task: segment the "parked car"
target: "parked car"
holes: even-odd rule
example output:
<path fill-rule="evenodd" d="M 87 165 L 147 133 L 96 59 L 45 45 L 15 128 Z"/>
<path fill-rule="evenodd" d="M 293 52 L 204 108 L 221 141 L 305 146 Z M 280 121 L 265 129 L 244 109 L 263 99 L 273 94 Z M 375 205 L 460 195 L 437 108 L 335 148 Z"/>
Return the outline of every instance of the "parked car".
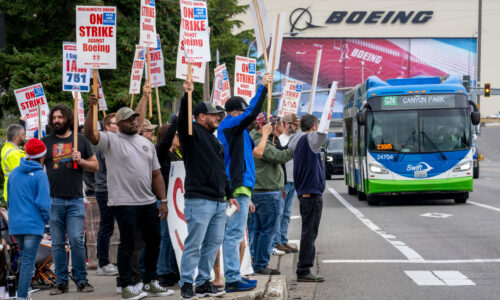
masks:
<path fill-rule="evenodd" d="M 326 178 L 331 178 L 331 175 L 343 175 L 343 138 L 341 137 L 329 138 L 326 145 L 325 156 L 324 154 Z"/>

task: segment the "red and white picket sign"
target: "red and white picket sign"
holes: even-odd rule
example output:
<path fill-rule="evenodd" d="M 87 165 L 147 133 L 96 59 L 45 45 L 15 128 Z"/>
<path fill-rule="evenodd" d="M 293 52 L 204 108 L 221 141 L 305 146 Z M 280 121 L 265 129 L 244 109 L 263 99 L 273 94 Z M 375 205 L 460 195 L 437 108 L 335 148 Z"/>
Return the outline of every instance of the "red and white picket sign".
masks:
<path fill-rule="evenodd" d="M 72 93 L 73 99 L 75 99 L 77 94 L 78 96 L 77 103 L 78 103 L 77 107 L 78 119 L 78 124 L 80 125 L 84 125 L 85 120 L 84 111 L 84 101 L 81 95 L 81 93 L 74 91 Z"/>
<path fill-rule="evenodd" d="M 236 56 L 235 66 L 234 89 L 234 95 L 242 97 L 248 104 L 252 98 L 255 94 L 256 86 L 256 60 L 251 58 L 246 57 Z"/>
<path fill-rule="evenodd" d="M 331 121 L 334 108 L 336 92 L 338 83 L 337 81 L 333 81 L 332 84 L 327 100 L 324 105 L 324 106 L 320 123 L 318 127 L 318 132 L 325 133 L 327 134 L 329 130 L 330 123 Z"/>
<path fill-rule="evenodd" d="M 116 69 L 116 7 L 100 6 L 76 6 L 76 24 L 77 56 L 78 54 L 77 65 L 80 68 L 105 69 Z"/>
<path fill-rule="evenodd" d="M 182 40 L 186 49 L 187 56 L 186 60 L 189 62 L 206 62 L 211 60 L 209 39 L 210 33 L 208 22 L 208 16 L 206 3 L 202 1 L 198 1 L 180 0 L 181 18 L 180 40 Z"/>
<path fill-rule="evenodd" d="M 98 72 L 97 71 L 98 83 L 98 91 L 99 95 L 98 104 L 98 110 L 101 111 L 107 111 L 108 109 L 107 104 L 103 91 L 100 76 Z M 91 72 L 91 78 L 93 78 L 93 72 Z"/>
<path fill-rule="evenodd" d="M 225 64 L 223 64 L 213 70 L 217 81 L 216 82 L 213 101 L 213 104 L 216 105 L 224 106 L 227 100 L 231 97 L 230 90 L 230 84 L 227 70 Z"/>
<path fill-rule="evenodd" d="M 48 119 L 49 109 L 43 87 L 41 83 L 21 88 L 14 91 L 21 115 L 26 118 L 26 132 L 27 138 L 33 138 L 35 132 L 38 128 L 38 106 L 40 106 L 40 112 L 41 116 L 42 126 L 46 126 L 48 123 Z"/>
<path fill-rule="evenodd" d="M 292 113 L 297 114 L 298 109 L 300 101 L 301 94 L 303 83 L 299 81 L 287 80 L 285 87 L 282 93 L 282 103 L 281 107 L 278 112 L 278 117 L 282 118 L 285 114 Z"/>
<path fill-rule="evenodd" d="M 187 62 L 186 58 L 183 44 L 184 44 L 180 38 L 179 42 L 177 55 L 176 72 L 176 78 L 186 80 L 188 71 L 187 66 Z M 206 62 L 195 62 L 191 63 L 192 73 L 192 79 L 194 82 L 203 83 L 205 82 Z"/>
<path fill-rule="evenodd" d="M 141 90 L 141 84 L 142 78 L 145 62 L 145 54 L 144 47 L 136 45 L 136 50 L 135 50 L 133 63 L 131 71 L 130 83 L 129 90 L 129 94 L 139 94 Z"/>
<path fill-rule="evenodd" d="M 155 0 L 141 0 L 140 23 L 140 38 L 139 45 L 144 47 L 157 48 L 156 18 L 155 4 Z"/>
<path fill-rule="evenodd" d="M 154 88 L 166 85 L 163 56 L 160 39 L 159 35 L 157 35 L 157 47 L 154 49 L 150 48 L 150 62 L 151 82 L 151 86 Z M 147 79 L 147 71 L 145 74 Z"/>

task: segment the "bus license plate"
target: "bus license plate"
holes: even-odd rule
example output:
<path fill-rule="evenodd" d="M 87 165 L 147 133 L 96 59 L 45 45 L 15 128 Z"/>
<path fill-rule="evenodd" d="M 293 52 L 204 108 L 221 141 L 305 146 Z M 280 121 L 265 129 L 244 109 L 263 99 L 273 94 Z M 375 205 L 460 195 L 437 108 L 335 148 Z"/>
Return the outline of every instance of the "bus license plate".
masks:
<path fill-rule="evenodd" d="M 415 171 L 414 174 L 415 178 L 426 178 L 427 176 L 427 170 L 423 170 L 425 171 Z"/>

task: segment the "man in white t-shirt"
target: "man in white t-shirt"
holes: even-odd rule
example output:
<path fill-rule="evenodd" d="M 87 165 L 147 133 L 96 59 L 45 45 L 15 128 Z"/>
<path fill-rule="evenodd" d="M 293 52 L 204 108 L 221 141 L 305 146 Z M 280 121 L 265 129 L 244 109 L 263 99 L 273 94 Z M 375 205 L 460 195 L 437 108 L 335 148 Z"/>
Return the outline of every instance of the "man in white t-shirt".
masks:
<path fill-rule="evenodd" d="M 122 287 L 122 299 L 140 299 L 147 296 L 168 296 L 174 292 L 160 286 L 157 279 L 156 268 L 159 253 L 160 233 L 160 218 L 166 218 L 167 212 L 167 204 L 165 187 L 154 145 L 148 140 L 138 134 L 139 125 L 136 119 L 139 114 L 127 107 L 123 107 L 115 114 L 116 122 L 119 128 L 119 133 L 107 132 L 93 132 L 92 124 L 93 106 L 98 102 L 97 98 L 92 94 L 90 98 L 90 108 L 85 123 L 85 136 L 104 153 L 106 161 L 108 189 L 108 206 L 112 209 L 120 231 L 120 243 L 118 251 L 118 267 L 120 280 Z M 142 232 L 145 245 L 143 285 L 141 292 L 134 286 L 131 271 L 131 258 L 134 250 L 137 228 Z M 144 105 L 151 92 L 149 87 L 145 85 L 143 95 L 139 105 Z M 157 199 L 152 190 L 151 185 L 163 203 L 158 210 L 156 204 Z"/>

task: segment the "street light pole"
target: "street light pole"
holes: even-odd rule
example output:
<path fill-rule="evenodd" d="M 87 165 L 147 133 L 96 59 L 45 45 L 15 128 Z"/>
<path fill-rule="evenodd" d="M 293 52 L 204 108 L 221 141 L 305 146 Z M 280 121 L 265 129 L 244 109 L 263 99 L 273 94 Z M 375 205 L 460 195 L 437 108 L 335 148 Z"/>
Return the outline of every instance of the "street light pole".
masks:
<path fill-rule="evenodd" d="M 365 82 L 364 81 L 364 61 L 361 61 L 361 73 L 362 79 L 361 83 Z"/>

